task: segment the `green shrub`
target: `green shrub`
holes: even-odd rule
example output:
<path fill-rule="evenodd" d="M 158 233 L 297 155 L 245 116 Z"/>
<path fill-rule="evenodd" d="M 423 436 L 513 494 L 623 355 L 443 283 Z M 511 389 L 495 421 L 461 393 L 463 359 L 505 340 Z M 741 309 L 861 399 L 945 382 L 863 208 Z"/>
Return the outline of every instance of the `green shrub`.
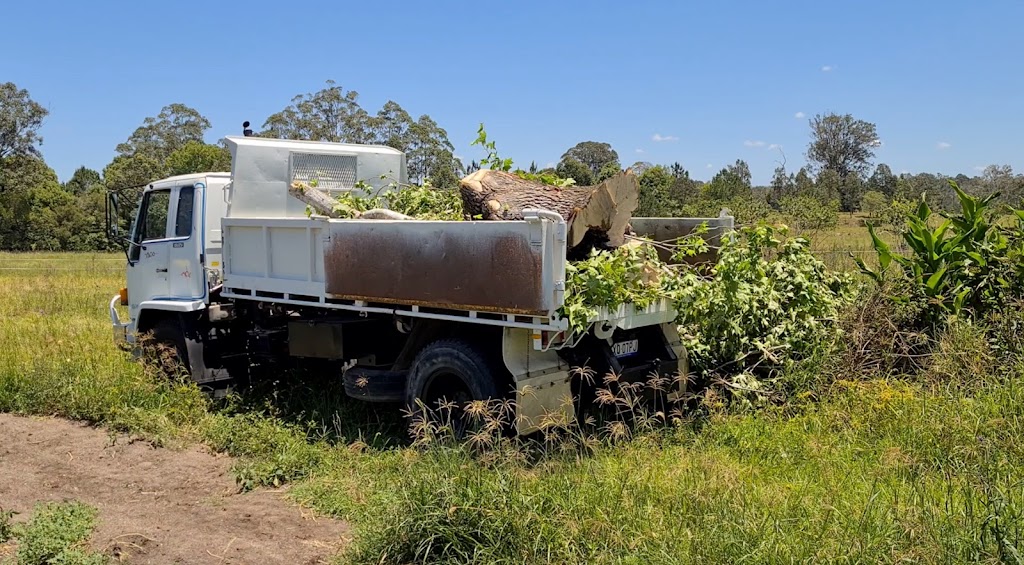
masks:
<path fill-rule="evenodd" d="M 869 190 L 864 195 L 861 201 L 861 209 L 865 212 L 872 218 L 878 218 L 885 209 L 890 206 L 888 198 L 881 192 L 873 190 Z"/>
<path fill-rule="evenodd" d="M 894 251 L 876 233 L 872 224 L 868 226 L 880 267 L 877 271 L 870 268 L 859 258 L 853 257 L 862 271 L 881 285 L 885 280 L 891 265 L 895 264 L 909 284 L 905 286 L 907 293 L 891 296 L 896 303 L 923 299 L 928 305 L 925 314 L 929 323 L 936 324 L 949 315 L 979 316 L 1002 307 L 1008 300 L 1021 296 L 1024 248 L 1024 211 L 1012 210 L 1018 222 L 1012 227 L 999 226 L 993 221 L 994 213 L 989 206 L 999 193 L 981 199 L 965 194 L 954 181 L 949 182 L 960 200 L 961 212 L 958 216 L 939 213 L 945 219 L 934 229 L 932 211 L 923 198 L 914 213 L 906 215 L 906 225 L 901 234 L 910 251 L 908 256 Z"/>
<path fill-rule="evenodd" d="M 781 200 L 780 206 L 783 216 L 795 227 L 802 230 L 817 230 L 833 228 L 838 224 L 839 202 L 835 200 L 824 202 L 814 197 L 798 195 L 787 197 Z"/>
<path fill-rule="evenodd" d="M 5 510 L 0 506 L 0 544 L 4 543 L 12 537 L 13 533 L 13 527 L 11 521 L 15 511 Z"/>
<path fill-rule="evenodd" d="M 101 564 L 107 562 L 103 555 L 85 552 L 81 547 L 94 529 L 97 513 L 96 509 L 77 501 L 56 502 L 37 505 L 31 519 L 26 523 L 17 527 L 14 532 L 18 542 L 17 556 L 19 565 L 49 565 L 53 564 L 70 565 L 84 565 Z"/>
<path fill-rule="evenodd" d="M 758 226 L 743 228 L 722 238 L 718 261 L 709 278 L 682 287 L 676 296 L 684 343 L 690 354 L 691 364 L 705 377 L 724 374 L 742 375 L 733 382 L 736 390 L 765 391 L 757 376 L 771 376 L 794 361 L 809 356 L 822 347 L 833 343 L 838 334 L 836 321 L 842 309 L 853 298 L 853 281 L 848 274 L 829 271 L 823 263 L 811 254 L 808 240 L 801 238 L 784 238 L 788 230 L 783 227 Z"/>

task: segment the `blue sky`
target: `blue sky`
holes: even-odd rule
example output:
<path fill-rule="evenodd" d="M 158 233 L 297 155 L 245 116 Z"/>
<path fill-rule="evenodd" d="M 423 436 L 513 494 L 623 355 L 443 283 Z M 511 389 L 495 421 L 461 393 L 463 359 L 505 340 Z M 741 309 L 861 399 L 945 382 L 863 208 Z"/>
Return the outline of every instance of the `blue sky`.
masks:
<path fill-rule="evenodd" d="M 352 2 L 60 2 L 6 2 L 0 46 L 0 81 L 13 81 L 51 111 L 43 130 L 45 158 L 65 181 L 79 164 L 101 170 L 112 158 L 115 146 L 167 103 L 181 102 L 196 108 L 212 121 L 208 141 L 239 132 L 244 119 L 259 125 L 297 94 L 319 90 L 328 78 L 360 94 L 360 104 L 371 113 L 392 98 L 414 115 L 428 113 L 445 129 L 465 161 L 484 155 L 470 144 L 481 121 L 501 153 L 520 165 L 552 163 L 579 140 L 608 141 L 623 161 L 680 162 L 701 180 L 738 158 L 748 160 L 757 183 L 766 183 L 783 155 L 791 172 L 803 165 L 812 114 L 834 111 L 876 123 L 883 143 L 875 158 L 897 171 L 976 174 L 975 168 L 998 162 L 1024 173 L 1024 8 L 1021 0 L 963 1 L 667 2 Z"/>

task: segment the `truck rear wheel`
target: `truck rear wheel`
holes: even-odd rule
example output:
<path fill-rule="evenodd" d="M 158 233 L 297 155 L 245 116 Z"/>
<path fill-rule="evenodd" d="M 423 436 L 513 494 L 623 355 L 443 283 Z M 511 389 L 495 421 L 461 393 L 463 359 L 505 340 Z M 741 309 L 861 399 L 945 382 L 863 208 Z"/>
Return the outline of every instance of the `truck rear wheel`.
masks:
<path fill-rule="evenodd" d="M 428 344 L 417 356 L 412 365 L 406 385 L 405 396 L 406 404 L 414 415 L 421 415 L 424 408 L 448 421 L 459 435 L 465 431 L 467 420 L 463 410 L 466 403 L 476 400 L 486 400 L 500 397 L 495 373 L 491 365 L 481 353 L 467 342 L 455 339 L 445 339 Z M 439 405 L 443 400 L 457 405 L 449 411 L 443 408 L 439 411 Z"/>

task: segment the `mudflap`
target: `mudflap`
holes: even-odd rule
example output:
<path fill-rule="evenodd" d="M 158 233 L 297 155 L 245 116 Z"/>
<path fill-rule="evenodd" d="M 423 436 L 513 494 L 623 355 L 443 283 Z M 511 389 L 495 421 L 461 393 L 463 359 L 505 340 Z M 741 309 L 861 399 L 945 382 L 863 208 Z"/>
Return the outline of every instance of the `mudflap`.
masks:
<path fill-rule="evenodd" d="M 212 387 L 215 391 L 221 390 L 232 381 L 232 377 L 226 368 L 220 367 L 212 368 L 207 366 L 207 359 L 208 353 L 203 338 L 201 317 L 181 314 L 180 319 L 189 361 L 191 377 L 201 387 Z"/>
<path fill-rule="evenodd" d="M 660 324 L 625 330 L 615 329 L 602 338 L 591 333 L 584 337 L 575 348 L 561 350 L 560 355 L 574 370 L 573 393 L 577 400 L 577 410 L 592 407 L 596 401 L 598 389 L 607 389 L 616 395 L 628 394 L 638 396 L 653 409 L 665 411 L 669 404 L 681 399 L 685 393 L 687 368 L 685 353 L 674 327 L 669 324 Z M 634 385 L 639 383 L 643 386 L 622 387 L 627 384 Z"/>
<path fill-rule="evenodd" d="M 346 394 L 350 397 L 368 402 L 391 403 L 398 403 L 404 400 L 408 371 L 386 370 L 357 367 L 353 367 L 343 373 L 343 383 Z"/>
<path fill-rule="evenodd" d="M 538 351 L 534 349 L 532 331 L 527 329 L 505 328 L 503 334 L 502 353 L 504 364 L 512 377 L 515 389 L 515 426 L 518 434 L 525 435 L 549 427 L 565 426 L 575 421 L 576 413 L 571 392 L 569 367 L 554 350 Z"/>

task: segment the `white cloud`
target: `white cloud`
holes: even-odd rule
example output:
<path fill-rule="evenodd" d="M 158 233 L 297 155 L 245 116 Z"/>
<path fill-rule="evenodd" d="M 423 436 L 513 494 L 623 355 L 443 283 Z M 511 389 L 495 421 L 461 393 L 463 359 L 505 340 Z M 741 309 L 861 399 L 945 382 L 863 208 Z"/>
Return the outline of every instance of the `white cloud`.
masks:
<path fill-rule="evenodd" d="M 662 135 L 656 132 L 651 139 L 655 142 L 668 142 L 677 141 L 680 139 L 676 136 L 670 135 Z"/>
<path fill-rule="evenodd" d="M 980 172 L 984 172 L 986 168 L 985 166 L 978 165 L 980 166 L 975 166 L 972 168 L 976 171 Z"/>
<path fill-rule="evenodd" d="M 646 153 L 645 152 L 642 148 L 637 148 L 636 150 L 635 148 L 635 153 L 640 154 Z"/>
<path fill-rule="evenodd" d="M 763 149 L 772 151 L 777 149 L 781 149 L 781 145 L 776 143 L 769 143 L 762 140 L 744 140 L 743 145 L 748 148 Z"/>
<path fill-rule="evenodd" d="M 799 111 L 795 113 L 794 118 L 797 119 L 804 119 L 806 116 L 805 112 Z"/>
<path fill-rule="evenodd" d="M 714 167 L 713 166 L 711 163 L 707 163 L 706 168 L 710 169 Z"/>
<path fill-rule="evenodd" d="M 824 72 L 830 72 L 836 69 L 837 67 L 833 65 L 826 65 L 822 67 L 821 66 L 821 71 Z"/>
<path fill-rule="evenodd" d="M 952 144 L 948 142 L 942 141 L 941 141 L 936 144 L 937 149 L 941 150 L 945 150 L 951 148 Z"/>
<path fill-rule="evenodd" d="M 556 167 L 556 163 L 552 162 L 549 162 L 545 164 L 543 168 L 547 169 Z"/>

